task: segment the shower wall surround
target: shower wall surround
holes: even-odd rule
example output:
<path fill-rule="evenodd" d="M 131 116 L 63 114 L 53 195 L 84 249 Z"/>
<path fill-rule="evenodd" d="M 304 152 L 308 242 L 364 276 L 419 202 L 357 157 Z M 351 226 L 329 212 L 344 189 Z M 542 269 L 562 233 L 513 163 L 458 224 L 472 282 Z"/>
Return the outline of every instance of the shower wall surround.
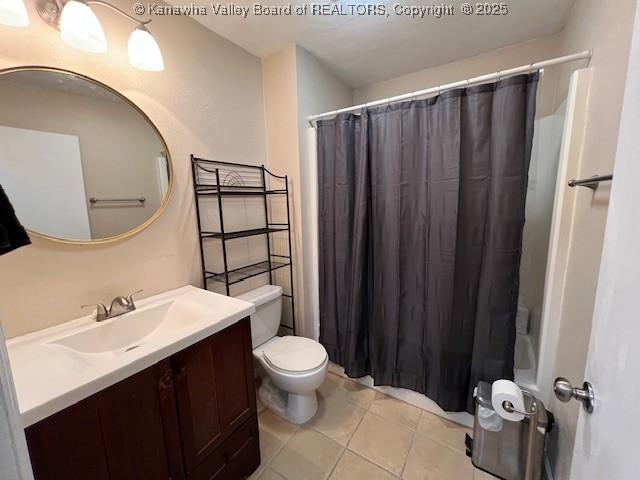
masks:
<path fill-rule="evenodd" d="M 5 335 L 9 338 L 65 321 L 85 313 L 79 306 L 86 303 L 104 301 L 117 295 L 142 288 L 146 296 L 187 284 L 200 285 L 201 279 L 190 171 L 189 154 L 196 152 L 203 156 L 238 162 L 266 163 L 261 60 L 186 17 L 154 17 L 154 34 L 162 49 L 166 69 L 160 73 L 143 72 L 130 67 L 127 56 L 128 25 L 115 16 L 101 16 L 105 30 L 109 31 L 109 52 L 103 55 L 93 55 L 73 49 L 64 44 L 56 30 L 39 21 L 34 2 L 26 2 L 32 24 L 28 29 L 3 28 L 0 68 L 28 65 L 54 66 L 79 72 L 100 80 L 121 92 L 145 111 L 166 139 L 174 163 L 176 179 L 173 196 L 167 209 L 157 222 L 138 235 L 123 241 L 103 246 L 66 246 L 35 238 L 33 245 L 4 256 L 0 261 L 0 309 Z M 126 11 L 131 11 L 133 2 L 117 0 L 115 4 Z"/>

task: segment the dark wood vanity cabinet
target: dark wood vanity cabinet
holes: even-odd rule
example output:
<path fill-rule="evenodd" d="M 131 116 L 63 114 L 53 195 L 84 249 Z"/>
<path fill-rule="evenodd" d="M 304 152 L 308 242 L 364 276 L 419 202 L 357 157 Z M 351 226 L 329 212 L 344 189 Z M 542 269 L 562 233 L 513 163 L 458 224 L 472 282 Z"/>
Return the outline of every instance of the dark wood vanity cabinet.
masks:
<path fill-rule="evenodd" d="M 235 480 L 247 477 L 259 466 L 260 458 L 249 320 L 247 318 L 159 363 L 27 428 L 26 433 L 35 480 L 81 480 L 122 479 L 133 480 L 180 479 L 199 480 L 224 479 Z"/>
<path fill-rule="evenodd" d="M 175 355 L 172 359 L 174 371 L 176 397 L 186 470 L 190 473 L 221 444 L 220 443 L 256 412 L 256 407 L 251 350 L 247 345 L 251 345 L 250 330 L 241 324 L 236 324 L 224 330 L 218 334 Z"/>

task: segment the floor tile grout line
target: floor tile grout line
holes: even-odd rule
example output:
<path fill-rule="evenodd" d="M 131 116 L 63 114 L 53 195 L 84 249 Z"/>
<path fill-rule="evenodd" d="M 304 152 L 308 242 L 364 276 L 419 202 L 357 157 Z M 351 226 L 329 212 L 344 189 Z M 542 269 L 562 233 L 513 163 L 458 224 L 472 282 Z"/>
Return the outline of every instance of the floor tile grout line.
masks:
<path fill-rule="evenodd" d="M 326 479 L 330 479 L 338 464 L 339 464 L 343 457 L 345 452 L 347 451 L 347 449 L 344 445 L 340 454 L 340 455 L 335 463 L 331 469 L 329 473 L 326 477 Z"/>
<path fill-rule="evenodd" d="M 408 462 L 409 456 L 414 446 L 417 431 L 413 431 L 411 441 L 405 458 L 403 464 L 400 474 L 399 478 L 401 479 L 404 478 L 405 469 Z"/>
<path fill-rule="evenodd" d="M 405 424 L 394 420 L 378 413 L 372 411 L 371 409 L 375 403 L 375 399 L 371 404 L 367 410 L 373 414 L 379 417 L 384 418 L 396 424 L 404 427 L 411 430 L 416 430 L 418 426 L 420 419 L 422 415 L 425 411 L 415 406 L 391 396 L 386 394 L 382 392 L 378 392 L 383 395 L 408 406 L 418 410 L 419 411 L 418 420 L 415 425 L 413 429 Z"/>
<path fill-rule="evenodd" d="M 424 436 L 451 450 L 456 453 L 461 454 L 465 454 L 457 450 L 453 447 L 428 434 L 418 431 L 421 419 L 423 415 L 431 415 L 455 425 L 460 429 L 462 433 L 467 433 L 468 427 L 465 427 L 438 416 L 428 411 L 420 409 L 420 414 L 415 428 L 412 428 L 403 423 L 394 420 L 371 410 L 372 409 L 367 409 L 366 411 L 371 414 L 388 421 L 398 426 L 400 426 L 406 429 Z M 394 397 L 390 397 L 396 399 Z"/>
<path fill-rule="evenodd" d="M 444 447 L 459 455 L 467 456 L 465 454 L 465 453 L 455 449 L 455 448 L 449 445 L 442 442 L 430 435 L 420 432 L 416 430 L 415 433 L 427 438 L 428 439 L 435 442 L 436 443 L 440 446 Z"/>
<path fill-rule="evenodd" d="M 331 437 L 318 429 L 312 425 L 303 424 L 297 428 L 299 429 L 305 429 L 303 428 L 309 429 L 336 443 L 342 447 L 346 448 L 352 437 L 354 435 L 366 413 L 366 410 L 362 409 L 364 412 L 358 423 L 348 439 L 347 440 L 345 445 L 343 445 L 337 440 Z M 315 416 L 307 422 L 307 423 L 312 421 Z"/>
<path fill-rule="evenodd" d="M 259 466 L 262 467 L 262 471 L 260 475 L 268 468 L 270 467 L 274 459 L 280 454 L 287 444 L 288 440 L 294 436 L 292 434 L 287 441 L 281 442 L 282 443 L 278 449 L 265 464 L 265 466 L 261 465 Z M 279 441 L 281 440 L 274 435 L 271 436 L 273 436 Z"/>
<path fill-rule="evenodd" d="M 401 478 L 394 472 L 376 462 L 376 460 L 369 458 L 362 454 L 354 450 L 350 447 L 351 442 L 357 431 L 364 420 L 367 412 L 374 416 L 383 420 L 387 420 L 386 418 L 369 411 L 365 411 L 365 415 L 361 419 L 358 425 L 354 431 L 348 443 L 346 448 L 351 452 L 378 467 L 391 474 L 395 478 Z M 400 426 L 399 423 L 395 425 Z M 408 428 L 402 427 L 408 430 Z"/>
<path fill-rule="evenodd" d="M 376 389 L 339 375 L 333 374 L 339 380 L 348 381 L 375 392 L 374 399 L 369 404 L 366 408 L 350 399 L 349 391 L 343 391 L 339 385 L 334 394 L 336 399 L 363 412 L 356 426 L 346 440 L 345 445 L 321 431 L 310 425 L 296 425 L 265 407 L 259 416 L 267 410 L 295 428 L 291 435 L 283 441 L 276 435 L 265 430 L 281 442 L 280 446 L 265 465 L 260 465 L 259 469 L 260 475 L 270 468 L 274 461 L 288 445 L 296 434 L 304 430 L 310 430 L 329 440 L 340 447 L 340 453 L 326 478 L 331 476 L 346 453 L 348 451 L 388 473 L 395 478 L 402 478 L 405 472 L 409 457 L 416 440 L 418 434 L 459 455 L 463 455 L 463 453 L 431 436 L 431 435 L 418 431 L 423 415 L 433 415 L 446 422 L 456 424 L 431 412 L 403 401 Z M 353 450 L 350 445 L 368 412 L 373 416 L 386 421 L 403 429 L 411 432 L 411 440 L 403 462 L 402 468 L 398 477 L 396 473 L 391 471 L 369 458 Z M 414 428 L 375 412 L 371 410 L 376 401 L 375 396 L 379 394 L 382 396 L 407 405 L 418 410 L 419 414 Z M 468 427 L 459 426 L 462 431 L 466 431 Z M 326 403 L 327 397 L 319 397 Z"/>
<path fill-rule="evenodd" d="M 375 460 L 368 458 L 361 454 L 350 448 L 351 443 L 362 423 L 367 413 L 371 413 L 366 410 L 358 423 L 357 427 L 354 430 L 346 445 L 345 450 L 348 450 L 363 459 L 391 474 L 396 478 L 400 478 L 393 472 L 392 472 L 376 462 Z"/>
<path fill-rule="evenodd" d="M 378 468 L 391 475 L 395 478 L 399 479 L 398 475 L 387 468 L 383 466 L 376 463 L 368 458 L 357 452 L 348 448 L 346 450 L 367 462 L 370 463 Z"/>
<path fill-rule="evenodd" d="M 339 458 L 333 466 L 329 474 L 326 478 L 329 478 L 335 468 L 344 454 L 344 452 L 347 448 L 334 439 L 310 426 L 301 425 L 297 425 L 296 431 L 283 444 L 277 452 L 272 457 L 265 467 L 265 469 L 271 465 L 275 459 L 284 449 L 297 433 L 306 429 L 314 432 L 338 445 L 341 450 Z M 275 471 L 282 476 L 277 470 Z"/>
<path fill-rule="evenodd" d="M 435 415 L 426 411 L 422 411 L 421 415 L 419 418 L 418 425 L 415 431 L 415 433 L 427 438 L 439 444 L 440 445 L 445 447 L 452 451 L 461 455 L 465 455 L 465 453 L 455 449 L 455 448 L 441 441 L 433 435 L 419 431 L 419 427 L 421 422 L 422 417 L 426 414 L 429 415 Z M 464 427 L 457 425 L 455 425 L 461 429 L 461 434 L 468 433 L 468 427 Z M 462 437 L 461 441 L 464 442 L 464 437 Z"/>
<path fill-rule="evenodd" d="M 337 388 L 336 396 L 343 400 L 351 405 L 355 406 L 364 410 L 367 411 L 373 402 L 373 400 L 369 402 L 367 406 L 365 406 L 352 400 L 350 397 L 352 395 L 345 395 L 340 392 L 339 388 Z M 377 391 L 365 385 L 360 384 L 348 378 L 346 378 L 336 374 L 332 374 L 337 378 L 342 381 L 350 381 L 350 382 L 360 386 L 364 389 L 370 390 L 375 393 Z"/>
<path fill-rule="evenodd" d="M 397 422 L 394 421 L 386 417 L 374 412 L 367 410 L 366 414 L 367 413 L 368 413 L 378 418 L 382 419 L 402 428 L 409 431 L 414 432 L 416 431 L 416 429 L 412 429 L 409 427 L 401 423 Z"/>
<path fill-rule="evenodd" d="M 356 427 L 351 434 L 345 446 L 348 449 L 351 442 L 356 433 L 360 427 L 366 415 L 367 411 L 368 410 L 365 410 L 358 423 Z"/>
<path fill-rule="evenodd" d="M 341 379 L 346 380 L 385 396 L 414 408 L 418 409 L 422 413 L 426 413 L 437 417 L 445 421 L 453 424 L 462 428 L 470 428 L 466 425 L 455 421 L 449 418 L 447 418 L 437 413 L 418 406 L 396 397 L 385 392 L 374 386 L 373 387 L 362 383 L 357 380 L 347 376 L 343 373 L 337 373 L 330 370 L 327 372 Z"/>

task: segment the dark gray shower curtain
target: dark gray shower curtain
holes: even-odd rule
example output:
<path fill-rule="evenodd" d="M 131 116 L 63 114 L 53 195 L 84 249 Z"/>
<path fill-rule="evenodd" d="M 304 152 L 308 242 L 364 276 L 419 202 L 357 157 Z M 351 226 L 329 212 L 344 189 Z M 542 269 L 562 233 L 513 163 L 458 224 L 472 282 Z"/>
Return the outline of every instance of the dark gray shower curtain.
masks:
<path fill-rule="evenodd" d="M 508 78 L 495 83 L 450 91 L 433 98 L 396 104 L 318 122 L 320 339 L 332 360 L 343 366 L 350 377 L 372 376 L 377 384 L 408 388 L 425 394 L 447 411 L 472 410 L 472 390 L 479 380 L 512 379 L 519 273 L 528 171 L 532 143 L 538 73 Z"/>

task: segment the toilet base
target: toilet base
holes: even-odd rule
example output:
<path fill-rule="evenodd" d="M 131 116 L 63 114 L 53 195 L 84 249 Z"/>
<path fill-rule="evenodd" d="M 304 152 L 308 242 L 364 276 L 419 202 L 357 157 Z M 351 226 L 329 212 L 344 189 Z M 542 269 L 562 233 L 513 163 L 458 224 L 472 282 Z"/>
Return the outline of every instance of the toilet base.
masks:
<path fill-rule="evenodd" d="M 296 424 L 303 424 L 310 420 L 316 413 L 318 409 L 318 403 L 316 391 L 312 391 L 312 392 L 304 394 L 288 393 L 287 404 L 283 413 L 284 417 L 290 422 Z"/>
<path fill-rule="evenodd" d="M 292 423 L 299 424 L 303 424 L 310 420 L 316 413 L 318 409 L 318 403 L 316 390 L 309 393 L 299 394 L 287 392 L 275 386 L 270 378 L 264 378 L 258 391 L 258 395 L 263 405 L 269 410 L 277 414 Z"/>

